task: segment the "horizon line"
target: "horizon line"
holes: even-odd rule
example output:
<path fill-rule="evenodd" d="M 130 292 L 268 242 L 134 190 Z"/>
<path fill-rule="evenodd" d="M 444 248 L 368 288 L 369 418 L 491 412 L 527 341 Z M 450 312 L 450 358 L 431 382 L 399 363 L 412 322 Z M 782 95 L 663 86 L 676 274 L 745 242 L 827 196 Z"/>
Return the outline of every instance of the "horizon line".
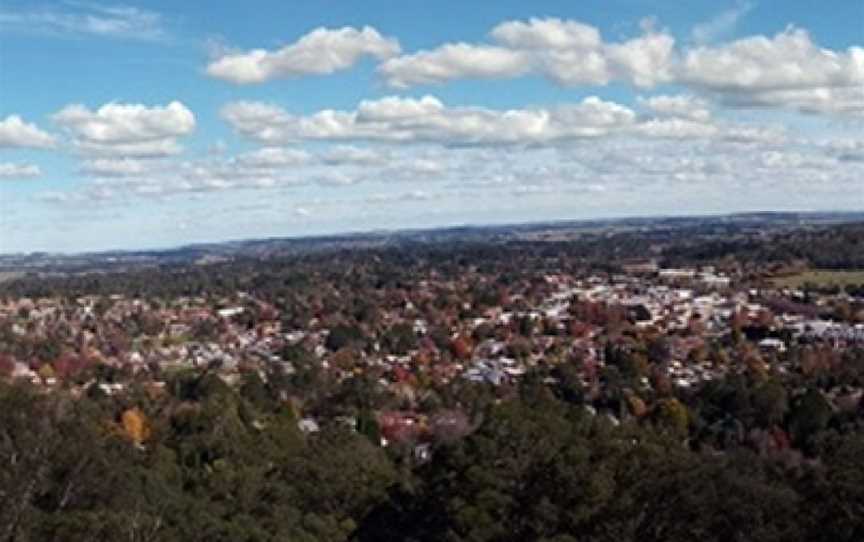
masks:
<path fill-rule="evenodd" d="M 861 214 L 864 220 L 864 208 L 856 210 L 764 210 L 673 214 L 666 213 L 652 214 L 614 215 L 589 218 L 568 218 L 506 222 L 464 223 L 414 228 L 408 227 L 343 230 L 337 232 L 299 235 L 280 235 L 256 237 L 231 238 L 209 241 L 204 241 L 136 248 L 111 248 L 92 250 L 68 251 L 49 251 L 39 250 L 28 252 L 0 252 L 0 259 L 39 255 L 64 257 L 97 256 L 117 253 L 130 254 L 145 252 L 170 252 L 209 246 L 264 241 L 297 241 L 370 235 L 382 235 L 418 232 L 433 232 L 464 228 L 473 229 L 519 227 L 576 223 L 605 222 L 622 222 L 630 220 L 652 220 L 698 218 L 704 219 L 756 215 L 854 215 Z"/>

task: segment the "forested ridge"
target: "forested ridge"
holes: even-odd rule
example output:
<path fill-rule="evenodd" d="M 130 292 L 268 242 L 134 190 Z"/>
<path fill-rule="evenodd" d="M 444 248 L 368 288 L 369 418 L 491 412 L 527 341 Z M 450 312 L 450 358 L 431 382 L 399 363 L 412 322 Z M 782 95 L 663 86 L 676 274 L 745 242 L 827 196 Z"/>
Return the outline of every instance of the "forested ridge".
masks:
<path fill-rule="evenodd" d="M 710 239 L 670 246 L 664 255 L 672 261 L 679 262 L 692 262 L 722 260 L 736 260 L 740 262 L 759 263 L 802 261 L 815 268 L 834 269 L 864 269 L 864 225 L 856 223 L 828 227 L 797 229 L 760 236 L 740 236 L 730 239 Z"/>

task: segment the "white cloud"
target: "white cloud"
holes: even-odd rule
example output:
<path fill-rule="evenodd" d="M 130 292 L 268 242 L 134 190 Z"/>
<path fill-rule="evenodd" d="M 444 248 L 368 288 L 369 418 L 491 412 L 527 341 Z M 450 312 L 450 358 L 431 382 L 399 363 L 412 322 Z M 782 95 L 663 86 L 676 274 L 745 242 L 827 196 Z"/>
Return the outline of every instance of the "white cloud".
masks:
<path fill-rule="evenodd" d="M 656 118 L 648 119 L 642 122 L 635 128 L 635 132 L 641 135 L 652 138 L 688 139 L 699 138 L 712 138 L 717 136 L 720 131 L 717 126 L 703 122 L 684 118 L 676 118 Z"/>
<path fill-rule="evenodd" d="M 388 153 L 383 152 L 377 149 L 365 148 L 347 145 L 339 145 L 323 153 L 321 157 L 324 163 L 331 165 L 343 165 L 347 164 L 362 165 L 380 165 L 386 163 L 389 157 Z"/>
<path fill-rule="evenodd" d="M 805 30 L 791 27 L 771 38 L 760 36 L 747 38 L 717 47 L 698 47 L 688 51 L 683 62 L 683 81 L 710 90 L 747 92 L 819 87 L 850 86 L 864 82 L 864 49 L 852 46 L 845 54 L 819 48 L 813 43 Z"/>
<path fill-rule="evenodd" d="M 0 162 L 0 178 L 9 179 L 16 179 L 33 178 L 41 176 L 42 172 L 39 166 L 34 164 L 27 164 L 4 162 Z"/>
<path fill-rule="evenodd" d="M 231 190 L 264 189 L 302 184 L 304 174 L 312 163 L 312 155 L 305 150 L 275 147 L 265 147 L 230 157 L 208 155 L 204 158 L 182 161 L 103 158 L 87 160 L 81 170 L 93 178 L 85 186 L 85 194 L 98 192 L 102 200 L 141 197 L 164 199 L 180 194 L 196 194 Z"/>
<path fill-rule="evenodd" d="M 432 143 L 444 146 L 548 146 L 575 139 L 635 135 L 659 139 L 704 139 L 780 145 L 788 139 L 783 127 L 721 121 L 713 119 L 705 101 L 690 95 L 660 95 L 639 100 L 641 105 L 651 111 L 651 115 L 638 115 L 629 107 L 592 96 L 580 102 L 549 108 L 498 110 L 481 107 L 450 107 L 431 95 L 418 98 L 389 97 L 361 102 L 354 111 L 325 110 L 305 116 L 295 116 L 274 105 L 251 102 L 230 103 L 223 108 L 222 115 L 239 134 L 266 145 L 281 145 L 303 141 L 361 141 L 400 144 Z M 338 147 L 324 153 L 321 158 L 324 163 L 359 164 L 363 162 L 374 164 L 383 158 L 378 150 Z"/>
<path fill-rule="evenodd" d="M 688 202 L 718 198 L 734 205 L 757 206 L 756 198 L 789 204 L 798 196 L 806 202 L 812 191 L 821 189 L 816 184 L 840 189 L 864 172 L 864 167 L 844 164 L 816 145 L 788 143 L 779 149 L 772 144 L 755 141 L 745 143 L 719 137 L 708 141 L 669 141 L 645 139 L 603 143 L 587 148 L 572 148 L 573 157 L 593 171 L 590 175 L 591 182 L 598 182 L 612 190 L 639 191 L 646 202 L 655 193 L 678 194 Z"/>
<path fill-rule="evenodd" d="M 173 101 L 167 105 L 150 107 L 139 104 L 128 104 L 108 103 L 94 112 L 80 104 L 68 105 L 53 116 L 54 121 L 68 130 L 74 136 L 74 145 L 84 154 L 143 157 L 165 156 L 178 153 L 181 149 L 177 141 L 178 137 L 191 133 L 196 125 L 195 117 L 187 107 L 178 101 Z"/>
<path fill-rule="evenodd" d="M 748 144 L 782 145 L 788 141 L 787 133 L 782 127 L 708 121 L 704 121 L 678 116 L 663 116 L 655 118 L 644 119 L 633 127 L 632 133 L 650 138 L 663 139 L 694 140 L 724 141 Z"/>
<path fill-rule="evenodd" d="M 706 100 L 690 95 L 658 95 L 647 98 L 639 97 L 638 102 L 660 116 L 682 118 L 697 122 L 706 122 L 710 120 L 711 113 Z"/>
<path fill-rule="evenodd" d="M 308 152 L 303 150 L 278 147 L 266 147 L 239 155 L 235 161 L 240 165 L 255 168 L 269 168 L 300 165 L 310 161 L 311 156 Z"/>
<path fill-rule="evenodd" d="M 222 161 L 203 161 L 185 162 L 174 172 L 158 180 L 173 192 L 190 192 L 216 190 L 222 190 L 232 188 L 259 188 L 277 185 L 277 171 L 284 166 L 271 163 L 277 157 L 270 155 L 271 164 L 265 166 L 261 161 L 254 163 L 244 162 L 239 159 Z"/>
<path fill-rule="evenodd" d="M 397 39 L 382 36 L 376 29 L 367 26 L 359 30 L 350 26 L 337 29 L 318 28 L 303 36 L 296 42 L 275 51 L 256 49 L 250 51 L 225 54 L 208 65 L 206 71 L 210 76 L 238 84 L 260 83 L 279 78 L 329 74 L 352 67 L 365 55 L 381 60 L 392 57 L 401 51 Z"/>
<path fill-rule="evenodd" d="M 446 167 L 442 160 L 434 160 L 426 158 L 418 158 L 405 164 L 403 169 L 411 174 L 423 176 L 440 175 L 446 170 Z"/>
<path fill-rule="evenodd" d="M 586 50 L 550 49 L 537 57 L 535 60 L 537 73 L 541 73 L 556 84 L 565 87 L 573 87 L 583 85 L 602 86 L 611 82 L 612 76 L 608 58 L 599 50 Z"/>
<path fill-rule="evenodd" d="M 797 169 L 829 170 L 836 165 L 836 160 L 830 156 L 799 152 L 800 151 L 786 151 L 771 150 L 762 152 L 759 157 L 762 167 L 773 169 Z"/>
<path fill-rule="evenodd" d="M 49 148 L 55 146 L 56 142 L 55 138 L 50 134 L 41 130 L 34 124 L 25 122 L 19 115 L 10 115 L 0 121 L 0 147 Z"/>
<path fill-rule="evenodd" d="M 353 185 L 360 181 L 360 179 L 345 172 L 336 170 L 338 171 L 333 171 L 321 172 L 315 175 L 311 175 L 310 180 L 318 185 L 336 187 Z"/>
<path fill-rule="evenodd" d="M 837 202 L 836 192 L 845 187 L 846 193 L 861 186 L 864 161 L 854 161 L 864 147 L 858 139 L 818 141 L 788 138 L 772 127 L 694 121 L 670 114 L 647 119 L 637 116 L 628 126 L 592 140 L 564 138 L 523 146 L 450 146 L 416 141 L 396 152 L 385 143 L 353 147 L 316 143 L 309 159 L 288 167 L 239 159 L 255 150 L 232 158 L 208 156 L 178 163 L 146 161 L 148 172 L 137 176 L 95 179 L 62 193 L 39 197 L 65 205 L 89 200 L 128 206 L 144 198 L 161 202 L 197 198 L 204 202 L 265 202 L 273 207 L 273 215 L 284 219 L 284 210 L 300 207 L 327 221 L 337 216 L 349 223 L 368 211 L 382 209 L 417 219 L 407 208 L 427 211 L 421 202 L 450 196 L 459 206 L 449 207 L 455 220 L 496 209 L 524 212 L 526 198 L 531 198 L 532 216 L 565 216 L 575 208 L 593 207 L 602 213 L 660 211 L 691 210 L 702 203 L 718 211 L 758 206 L 775 201 L 793 208 L 796 203 Z M 384 163 L 328 163 L 327 156 L 366 151 L 390 153 Z M 573 114 L 589 118 L 607 108 L 589 103 L 587 107 L 577 107 Z M 425 106 L 401 107 L 393 106 L 415 123 Z M 317 191 L 326 190 L 317 203 L 301 199 Z M 423 115 L 448 114 L 452 108 L 443 105 Z M 271 152 L 298 151 L 298 147 L 273 147 Z M 395 123 L 394 116 L 379 110 L 381 117 Z M 487 201 L 481 210 L 469 202 Z M 218 219 L 231 222 L 235 218 L 221 214 Z"/>
<path fill-rule="evenodd" d="M 666 33 L 649 30 L 644 36 L 626 41 L 620 44 L 611 44 L 606 47 L 605 55 L 608 57 L 613 77 L 618 80 L 628 82 L 640 88 L 649 88 L 658 84 L 671 81 L 671 71 L 675 39 Z"/>
<path fill-rule="evenodd" d="M 404 98 L 396 96 L 385 97 L 377 100 L 364 100 L 359 104 L 357 117 L 360 122 L 374 123 L 379 122 L 402 121 L 413 119 L 419 120 L 444 113 L 445 107 L 443 103 L 435 97 L 427 95 L 419 99 Z"/>
<path fill-rule="evenodd" d="M 379 66 L 379 72 L 390 87 L 403 88 L 423 84 L 442 83 L 450 80 L 466 78 L 511 78 L 533 73 L 542 75 L 563 86 L 590 85 L 604 85 L 614 80 L 620 80 L 642 87 L 649 87 L 669 79 L 674 40 L 670 35 L 646 27 L 643 36 L 620 43 L 604 43 L 598 30 L 594 27 L 577 21 L 552 18 L 533 18 L 527 21 L 509 21 L 496 26 L 490 34 L 496 45 L 457 43 L 444 44 L 435 49 L 401 56 L 388 60 Z"/>
<path fill-rule="evenodd" d="M 25 33 L 33 33 L 63 36 L 89 35 L 108 38 L 151 41 L 167 39 L 168 35 L 162 15 L 156 12 L 131 6 L 117 5 L 102 5 L 94 3 L 65 1 L 62 7 L 44 7 L 26 10 L 0 10 L 0 29 Z"/>
<path fill-rule="evenodd" d="M 77 137 L 73 142 L 73 146 L 79 153 L 90 156 L 144 158 L 156 158 L 172 156 L 180 154 L 183 150 L 182 146 L 173 138 L 136 142 L 111 144 L 92 141 Z"/>
<path fill-rule="evenodd" d="M 379 65 L 378 70 L 386 84 L 396 89 L 468 78 L 490 79 L 540 75 L 561 86 L 605 85 L 619 81 L 640 88 L 652 88 L 660 84 L 676 84 L 720 100 L 728 106 L 784 108 L 809 113 L 848 115 L 864 115 L 864 48 L 855 46 L 843 51 L 827 50 L 814 44 L 806 30 L 790 27 L 772 37 L 755 36 L 717 45 L 707 44 L 730 32 L 736 23 L 752 6 L 743 1 L 733 9 L 694 29 L 697 46 L 676 48 L 675 40 L 668 32 L 655 29 L 651 23 L 642 25 L 643 35 L 619 42 L 605 42 L 596 28 L 578 21 L 550 18 L 503 22 L 490 31 L 491 44 L 446 43 L 435 48 L 391 58 Z"/>
<path fill-rule="evenodd" d="M 852 46 L 844 52 L 832 51 L 815 46 L 806 30 L 790 27 L 771 38 L 760 36 L 750 37 L 715 47 L 701 46 L 687 51 L 678 69 L 678 80 L 693 88 L 715 94 L 725 102 L 733 105 L 786 107 L 809 112 L 822 112 L 861 113 L 864 100 L 864 49 Z"/>
<path fill-rule="evenodd" d="M 786 129 L 781 126 L 764 126 L 743 124 L 725 125 L 722 134 L 722 140 L 727 141 L 741 143 L 758 143 L 775 146 L 781 145 L 789 142 L 789 138 Z"/>
<path fill-rule="evenodd" d="M 839 139 L 824 140 L 813 143 L 819 148 L 823 149 L 830 155 L 836 157 L 837 160 L 845 162 L 859 162 L 864 163 L 864 139 L 843 138 Z"/>
<path fill-rule="evenodd" d="M 523 75 L 531 69 L 531 57 L 527 53 L 503 47 L 455 43 L 443 45 L 431 51 L 423 51 L 390 59 L 379 66 L 379 72 L 383 75 L 390 86 L 396 88 L 407 88 L 415 85 L 440 83 L 459 78 L 510 78 Z"/>
<path fill-rule="evenodd" d="M 226 105 L 221 114 L 240 134 L 265 144 L 283 144 L 303 140 L 413 142 L 433 142 L 448 145 L 486 145 L 539 143 L 581 137 L 593 137 L 610 134 L 625 128 L 635 121 L 635 113 L 627 107 L 593 97 L 587 98 L 581 102 L 553 109 L 528 109 L 496 110 L 480 107 L 448 107 L 435 97 L 427 96 L 420 99 L 393 97 L 361 102 L 355 111 L 324 110 L 308 116 L 294 116 L 276 106 L 254 102 L 237 102 Z"/>
<path fill-rule="evenodd" d="M 739 1 L 735 6 L 722 12 L 708 21 L 695 25 L 691 33 L 693 41 L 700 44 L 709 43 L 727 36 L 733 32 L 740 19 L 748 14 L 754 7 L 752 3 L 747 1 Z"/>
<path fill-rule="evenodd" d="M 767 126 L 752 124 L 709 121 L 702 121 L 679 116 L 661 116 L 659 117 L 643 119 L 632 127 L 631 133 L 653 139 L 724 141 L 746 144 L 782 145 L 788 142 L 788 135 L 785 129 L 779 126 Z"/>
<path fill-rule="evenodd" d="M 374 205 L 398 203 L 419 202 L 426 202 L 434 200 L 443 199 L 447 195 L 444 193 L 431 193 L 421 190 L 414 190 L 409 192 L 399 193 L 382 193 L 369 195 L 365 199 L 365 203 Z"/>
<path fill-rule="evenodd" d="M 577 21 L 554 18 L 531 18 L 528 22 L 520 21 L 510 21 L 499 24 L 489 33 L 494 40 L 508 47 L 515 49 L 570 49 L 591 50 L 601 48 L 602 40 L 599 31 L 594 27 Z"/>
<path fill-rule="evenodd" d="M 174 137 L 190 133 L 195 127 L 195 117 L 182 103 L 175 101 L 163 107 L 158 106 L 150 107 L 138 104 L 126 104 L 108 103 L 94 112 L 79 104 L 69 105 L 54 115 L 54 121 L 72 130 L 81 137 L 91 141 L 103 143 L 128 143 Z"/>
<path fill-rule="evenodd" d="M 751 93 L 739 92 L 721 95 L 727 105 L 750 107 L 774 107 L 791 109 L 810 114 L 828 114 L 842 116 L 864 116 L 864 86 L 849 86 L 840 88 L 820 87 L 796 89 L 788 89 L 761 91 Z"/>
<path fill-rule="evenodd" d="M 553 112 L 561 134 L 564 138 L 573 135 L 580 136 L 589 135 L 606 135 L 617 129 L 629 126 L 635 121 L 635 113 L 627 107 L 613 102 L 603 100 L 595 96 L 591 96 L 576 104 L 563 106 Z"/>

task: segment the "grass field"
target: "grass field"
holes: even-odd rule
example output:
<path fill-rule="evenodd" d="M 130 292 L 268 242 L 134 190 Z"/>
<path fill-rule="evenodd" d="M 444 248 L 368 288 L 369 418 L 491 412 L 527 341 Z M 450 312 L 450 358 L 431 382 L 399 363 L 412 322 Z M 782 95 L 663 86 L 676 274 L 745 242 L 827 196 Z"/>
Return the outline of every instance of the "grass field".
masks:
<path fill-rule="evenodd" d="M 808 283 L 813 284 L 819 287 L 826 287 L 835 286 L 844 287 L 851 284 L 856 286 L 864 283 L 864 270 L 811 270 L 787 276 L 773 278 L 772 283 L 778 287 L 799 288 Z"/>

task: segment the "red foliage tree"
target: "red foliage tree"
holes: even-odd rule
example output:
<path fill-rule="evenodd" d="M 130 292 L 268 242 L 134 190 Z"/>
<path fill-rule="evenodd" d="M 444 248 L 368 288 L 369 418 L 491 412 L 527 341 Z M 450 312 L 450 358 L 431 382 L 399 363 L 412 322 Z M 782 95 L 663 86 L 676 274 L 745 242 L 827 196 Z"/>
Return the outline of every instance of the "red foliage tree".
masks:
<path fill-rule="evenodd" d="M 81 371 L 88 367 L 87 359 L 70 352 L 65 352 L 52 363 L 53 370 L 56 376 L 62 379 L 67 379 L 73 377 Z"/>
<path fill-rule="evenodd" d="M 11 375 L 15 368 L 15 360 L 10 354 L 0 353 L 0 377 L 7 377 Z"/>
<path fill-rule="evenodd" d="M 470 360 L 473 354 L 474 346 L 471 340 L 467 337 L 460 335 L 451 341 L 450 348 L 452 354 L 458 359 L 462 361 Z"/>

